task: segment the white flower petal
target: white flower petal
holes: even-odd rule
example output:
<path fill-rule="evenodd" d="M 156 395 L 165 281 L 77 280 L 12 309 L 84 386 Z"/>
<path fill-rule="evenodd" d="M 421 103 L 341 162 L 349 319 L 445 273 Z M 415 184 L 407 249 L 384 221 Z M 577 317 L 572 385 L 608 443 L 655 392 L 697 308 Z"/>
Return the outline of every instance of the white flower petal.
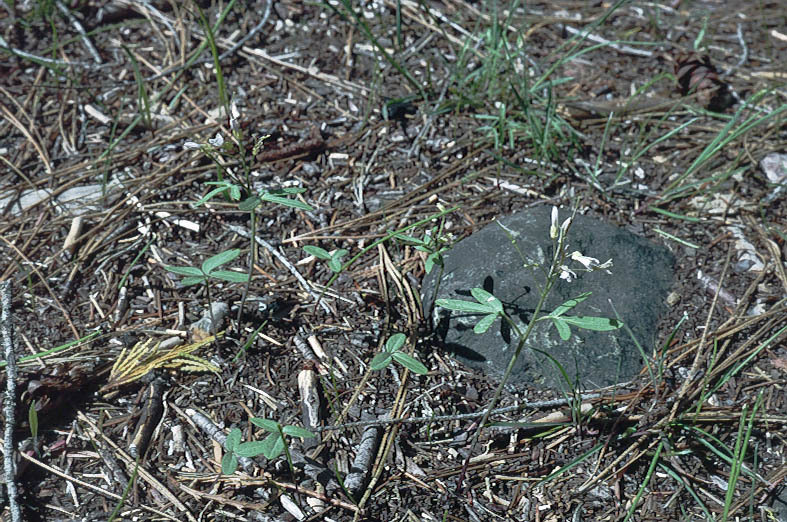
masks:
<path fill-rule="evenodd" d="M 560 228 L 561 228 L 561 235 L 565 235 L 572 222 L 572 217 L 568 217 L 562 224 Z"/>
<path fill-rule="evenodd" d="M 585 268 L 589 270 L 599 265 L 599 260 L 595 258 L 587 256 L 582 255 L 579 251 L 574 251 L 571 255 L 572 259 L 582 264 Z"/>
<path fill-rule="evenodd" d="M 212 139 L 208 139 L 208 143 L 215 148 L 221 148 L 224 143 L 224 139 L 221 133 L 216 133 L 216 136 Z"/>
<path fill-rule="evenodd" d="M 558 218 L 558 209 L 555 205 L 552 208 L 551 214 L 550 237 L 552 239 L 556 239 L 558 236 L 558 232 L 559 232 L 557 224 Z"/>
<path fill-rule="evenodd" d="M 234 98 L 231 102 L 230 109 L 230 126 L 233 131 L 236 131 L 240 129 L 240 126 L 238 121 L 240 117 L 240 111 L 237 106 L 237 102 Z"/>
<path fill-rule="evenodd" d="M 560 279 L 564 279 L 568 282 L 570 282 L 577 277 L 575 272 L 574 272 L 565 265 L 561 265 L 560 270 Z"/>

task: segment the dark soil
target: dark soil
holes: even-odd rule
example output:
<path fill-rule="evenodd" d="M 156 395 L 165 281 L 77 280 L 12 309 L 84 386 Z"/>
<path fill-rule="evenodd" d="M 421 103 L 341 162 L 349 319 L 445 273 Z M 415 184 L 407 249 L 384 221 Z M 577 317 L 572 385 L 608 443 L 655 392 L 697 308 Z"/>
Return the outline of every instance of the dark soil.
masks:
<path fill-rule="evenodd" d="M 237 2 L 214 31 L 219 54 L 252 35 L 220 61 L 227 93 L 236 100 L 245 153 L 232 143 L 209 46 L 187 64 L 206 38 L 195 3 L 63 3 L 68 16 L 49 3 L 5 3 L 0 15 L 0 244 L 2 279 L 11 283 L 11 320 L 19 366 L 13 431 L 20 505 L 25 520 L 106 520 L 115 511 L 121 520 L 623 520 L 631 510 L 631 520 L 773 520 L 775 498 L 784 493 L 787 405 L 785 194 L 760 169 L 760 160 L 787 144 L 786 6 L 779 2 L 625 2 L 611 13 L 608 3 L 548 2 L 495 10 L 491 2 L 400 2 L 378 0 L 353 4 L 357 19 L 341 3 Z M 655 356 L 655 376 L 644 368 L 638 380 L 586 397 L 587 414 L 573 420 L 563 395 L 545 390 L 505 393 L 501 406 L 522 406 L 492 419 L 523 424 L 485 429 L 472 455 L 469 441 L 498 384 L 456 362 L 431 341 L 429 322 L 417 302 L 425 255 L 402 242 L 386 241 L 365 252 L 333 281 L 328 263 L 309 257 L 302 246 L 349 250 L 346 261 L 391 232 L 450 208 L 443 230 L 458 240 L 499 216 L 539 203 L 575 207 L 667 246 L 678 258 L 674 288 L 658 347 L 643 347 Z M 225 434 L 238 427 L 246 441 L 265 438 L 251 416 L 304 427 L 299 382 L 313 375 L 320 397 L 319 442 L 289 438 L 292 461 L 259 457 L 230 476 L 220 472 L 224 450 L 192 412 L 200 412 Z M 256 208 L 256 233 L 269 243 L 249 252 L 250 216 L 222 194 L 195 208 L 221 174 L 204 152 L 184 149 L 185 141 L 204 143 L 219 132 L 226 138 L 223 179 L 240 179 L 258 191 L 297 186 L 311 211 L 264 202 Z M 124 379 L 119 366 L 137 343 L 195 342 L 208 334 L 189 327 L 203 316 L 210 300 L 230 306 L 219 339 L 166 362 L 137 357 L 138 372 Z M 236 247 L 242 254 L 225 267 L 252 271 L 251 285 L 226 282 L 189 286 L 163 266 L 199 265 L 210 256 Z M 396 364 L 370 374 L 369 362 L 395 332 L 403 332 L 429 375 L 415 376 Z M 366 426 L 342 424 L 388 417 L 411 422 L 377 423 L 380 448 L 372 452 L 365 484 L 351 495 L 346 484 Z M 571 39 L 573 29 L 621 43 L 616 47 Z M 93 185 L 68 209 L 57 199 L 70 189 Z M 203 13 L 213 25 L 227 5 L 202 2 Z M 746 467 L 737 480 L 727 452 L 738 452 Z M 553 65 L 552 84 L 524 91 Z M 34 190 L 51 191 L 32 206 L 23 196 Z M 38 437 L 32 439 L 28 413 L 35 404 Z M 55 353 L 41 353 L 92 334 L 89 339 Z M 512 58 L 517 38 L 529 59 Z M 536 134 L 547 119 L 564 123 Z M 147 445 L 138 431 L 154 427 Z M 66 244 L 78 213 L 82 224 Z M 251 145 L 269 134 L 258 152 Z"/>

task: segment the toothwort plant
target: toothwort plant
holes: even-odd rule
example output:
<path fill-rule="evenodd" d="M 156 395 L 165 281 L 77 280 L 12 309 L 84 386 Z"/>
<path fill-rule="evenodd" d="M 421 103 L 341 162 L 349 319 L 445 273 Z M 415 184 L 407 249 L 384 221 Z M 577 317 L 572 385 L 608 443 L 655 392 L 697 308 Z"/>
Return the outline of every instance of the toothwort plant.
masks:
<path fill-rule="evenodd" d="M 491 411 L 497 406 L 504 387 L 536 323 L 543 320 L 551 320 L 562 339 L 567 340 L 571 333 L 570 326 L 598 331 L 610 331 L 622 327 L 622 323 L 614 319 L 567 315 L 575 306 L 589 297 L 589 291 L 563 303 L 550 313 L 542 316 L 542 310 L 548 296 L 556 283 L 561 280 L 571 283 L 576 279 L 578 272 L 589 272 L 602 270 L 611 275 L 612 259 L 600 264 L 598 259 L 584 255 L 578 251 L 569 252 L 567 237 L 574 215 L 567 218 L 559 225 L 559 213 L 557 207 L 552 208 L 549 236 L 554 245 L 551 263 L 544 271 L 545 280 L 540 292 L 539 300 L 524 332 L 505 310 L 501 301 L 490 293 L 480 288 L 472 288 L 471 293 L 475 301 L 448 299 L 437 299 L 435 305 L 454 311 L 483 314 L 473 329 L 475 333 L 480 334 L 488 330 L 498 317 L 506 322 L 517 336 L 518 342 L 490 404 L 487 408 L 472 440 L 470 451 L 464 465 L 459 483 L 461 487 L 467 466 L 475 448 L 482 429 L 486 425 Z M 526 266 L 538 266 L 527 262 Z M 570 266 L 572 262 L 580 266 Z"/>

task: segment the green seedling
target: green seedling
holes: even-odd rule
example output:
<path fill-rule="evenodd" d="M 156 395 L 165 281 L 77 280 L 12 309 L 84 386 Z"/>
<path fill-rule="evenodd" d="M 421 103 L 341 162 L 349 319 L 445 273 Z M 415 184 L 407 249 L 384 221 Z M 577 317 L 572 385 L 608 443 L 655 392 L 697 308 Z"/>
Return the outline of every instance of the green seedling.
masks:
<path fill-rule="evenodd" d="M 444 262 L 444 254 L 450 247 L 451 238 L 441 234 L 441 229 L 443 224 L 442 219 L 440 226 L 434 226 L 424 233 L 423 239 L 401 233 L 395 234 L 394 238 L 414 246 L 416 250 L 427 254 L 424 264 L 425 273 L 429 274 L 436 265 L 442 269 Z"/>
<path fill-rule="evenodd" d="M 224 444 L 226 451 L 222 458 L 221 463 L 222 474 L 227 475 L 231 475 L 237 470 L 238 464 L 238 454 L 236 453 L 238 448 L 241 443 L 242 434 L 239 428 L 232 428 L 225 441 Z"/>
<path fill-rule="evenodd" d="M 402 233 L 397 233 L 394 237 L 398 240 L 411 245 L 418 251 L 426 253 L 427 255 L 424 261 L 424 271 L 429 275 L 435 266 L 439 267 L 439 272 L 436 278 L 435 289 L 435 294 L 438 294 L 444 271 L 444 254 L 450 249 L 453 238 L 451 235 L 443 233 L 445 222 L 444 216 L 439 219 L 439 224 L 434 226 L 430 229 L 425 230 L 422 238 L 415 237 Z M 423 315 L 428 317 L 432 316 L 432 308 Z"/>
<path fill-rule="evenodd" d="M 320 247 L 311 245 L 307 245 L 302 248 L 307 253 L 319 259 L 328 261 L 328 265 L 332 272 L 337 273 L 341 271 L 343 266 L 342 259 L 348 252 L 346 249 L 337 249 L 331 253 Z"/>
<path fill-rule="evenodd" d="M 362 256 L 379 245 L 397 237 L 411 230 L 422 226 L 436 219 L 442 219 L 444 216 L 457 210 L 458 206 L 446 209 L 439 206 L 440 210 L 439 212 L 402 228 L 389 233 L 371 243 L 363 248 L 346 262 L 341 265 L 338 270 L 334 270 L 334 273 L 326 285 L 323 294 L 334 283 L 341 273 L 352 265 Z"/>
<path fill-rule="evenodd" d="M 239 456 L 251 458 L 262 455 L 271 460 L 276 458 L 285 452 L 292 468 L 291 460 L 285 436 L 305 438 L 312 438 L 316 435 L 305 429 L 291 425 L 284 425 L 272 420 L 260 418 L 251 418 L 250 422 L 270 433 L 263 441 L 255 441 L 241 442 L 242 436 L 241 432 L 237 427 L 231 430 L 224 444 L 227 451 L 221 460 L 222 474 L 230 475 L 237 469 Z"/>
<path fill-rule="evenodd" d="M 428 370 L 423 364 L 413 357 L 400 350 L 405 345 L 406 337 L 403 333 L 396 333 L 389 338 L 385 344 L 384 350 L 373 358 L 370 364 L 371 370 L 381 370 L 387 367 L 393 361 L 395 361 L 416 374 L 423 375 L 427 374 Z"/>
<path fill-rule="evenodd" d="M 213 256 L 204 261 L 200 267 L 164 265 L 166 270 L 173 273 L 185 276 L 181 282 L 183 286 L 189 286 L 202 283 L 207 283 L 209 279 L 217 279 L 229 282 L 246 282 L 249 278 L 247 274 L 234 271 L 224 270 L 217 270 L 220 266 L 230 262 L 239 256 L 241 252 L 240 249 L 230 249 Z"/>
<path fill-rule="evenodd" d="M 211 159 L 217 168 L 217 179 L 205 184 L 215 187 L 192 205 L 195 209 L 218 195 L 223 195 L 228 202 L 237 202 L 238 210 L 248 213 L 250 226 L 249 241 L 249 258 L 248 269 L 245 280 L 246 284 L 238 311 L 236 321 L 240 323 L 246 299 L 249 293 L 253 266 L 256 264 L 257 207 L 264 202 L 272 203 L 307 211 L 315 210 L 309 205 L 293 197 L 306 191 L 299 187 L 288 187 L 263 190 L 255 194 L 252 184 L 251 162 L 247 156 L 246 140 L 239 119 L 241 114 L 235 99 L 228 103 L 221 75 L 215 45 L 211 43 L 217 74 L 221 105 L 227 114 L 231 131 L 228 142 L 220 132 L 205 143 L 199 143 L 189 140 L 184 143 L 184 148 L 188 150 L 199 150 Z M 268 135 L 264 135 L 255 140 L 252 150 L 252 157 L 256 156 Z M 231 161 L 240 165 L 240 174 L 227 166 Z M 241 201 L 243 193 L 250 195 Z"/>
<path fill-rule="evenodd" d="M 247 283 L 247 288 L 250 281 L 250 274 L 226 270 L 218 270 L 219 267 L 237 258 L 240 254 L 240 249 L 230 249 L 213 256 L 204 261 L 200 267 L 180 266 L 175 266 L 165 265 L 165 269 L 173 273 L 185 276 L 181 282 L 183 286 L 189 286 L 197 284 L 204 283 L 207 294 L 208 304 L 208 308 L 211 319 L 211 323 L 215 325 L 215 320 L 213 316 L 213 309 L 209 281 L 211 279 L 216 279 L 230 282 Z"/>

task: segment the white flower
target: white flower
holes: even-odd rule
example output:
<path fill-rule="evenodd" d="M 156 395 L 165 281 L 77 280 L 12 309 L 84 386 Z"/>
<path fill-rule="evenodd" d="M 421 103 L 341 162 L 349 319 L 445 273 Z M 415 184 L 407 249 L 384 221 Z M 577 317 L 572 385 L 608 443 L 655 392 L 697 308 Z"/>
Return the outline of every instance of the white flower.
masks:
<path fill-rule="evenodd" d="M 553 206 L 551 214 L 550 239 L 556 239 L 558 236 L 558 232 L 559 232 L 557 224 L 558 218 L 558 208 L 555 206 Z"/>
<path fill-rule="evenodd" d="M 240 130 L 239 117 L 240 119 L 240 112 L 237 105 L 237 101 L 233 96 L 230 106 L 230 116 L 229 120 L 230 124 L 230 127 L 234 132 Z"/>
<path fill-rule="evenodd" d="M 560 265 L 560 279 L 564 279 L 568 282 L 572 282 L 572 280 L 577 278 L 576 273 L 564 265 Z"/>
<path fill-rule="evenodd" d="M 190 140 L 185 142 L 184 141 L 183 147 L 184 149 L 189 150 L 194 150 L 199 149 L 203 146 L 200 144 Z"/>
<path fill-rule="evenodd" d="M 609 274 L 611 273 L 608 268 L 612 267 L 612 260 L 610 259 L 605 262 L 601 264 L 598 259 L 588 256 L 584 256 L 578 251 L 573 251 L 570 257 L 574 260 L 582 264 L 587 271 L 593 271 L 603 269 Z"/>
<path fill-rule="evenodd" d="M 598 265 L 599 263 L 598 259 L 591 257 L 582 255 L 579 251 L 575 251 L 570 255 L 573 260 L 578 262 L 585 266 L 586 269 L 590 270 L 594 266 Z"/>
<path fill-rule="evenodd" d="M 224 140 L 223 136 L 219 133 L 216 133 L 215 137 L 211 139 L 208 139 L 208 143 L 215 148 L 220 148 L 224 144 Z"/>
<path fill-rule="evenodd" d="M 570 216 L 562 223 L 560 229 L 560 233 L 561 237 L 565 237 L 566 234 L 572 222 L 572 217 Z"/>

